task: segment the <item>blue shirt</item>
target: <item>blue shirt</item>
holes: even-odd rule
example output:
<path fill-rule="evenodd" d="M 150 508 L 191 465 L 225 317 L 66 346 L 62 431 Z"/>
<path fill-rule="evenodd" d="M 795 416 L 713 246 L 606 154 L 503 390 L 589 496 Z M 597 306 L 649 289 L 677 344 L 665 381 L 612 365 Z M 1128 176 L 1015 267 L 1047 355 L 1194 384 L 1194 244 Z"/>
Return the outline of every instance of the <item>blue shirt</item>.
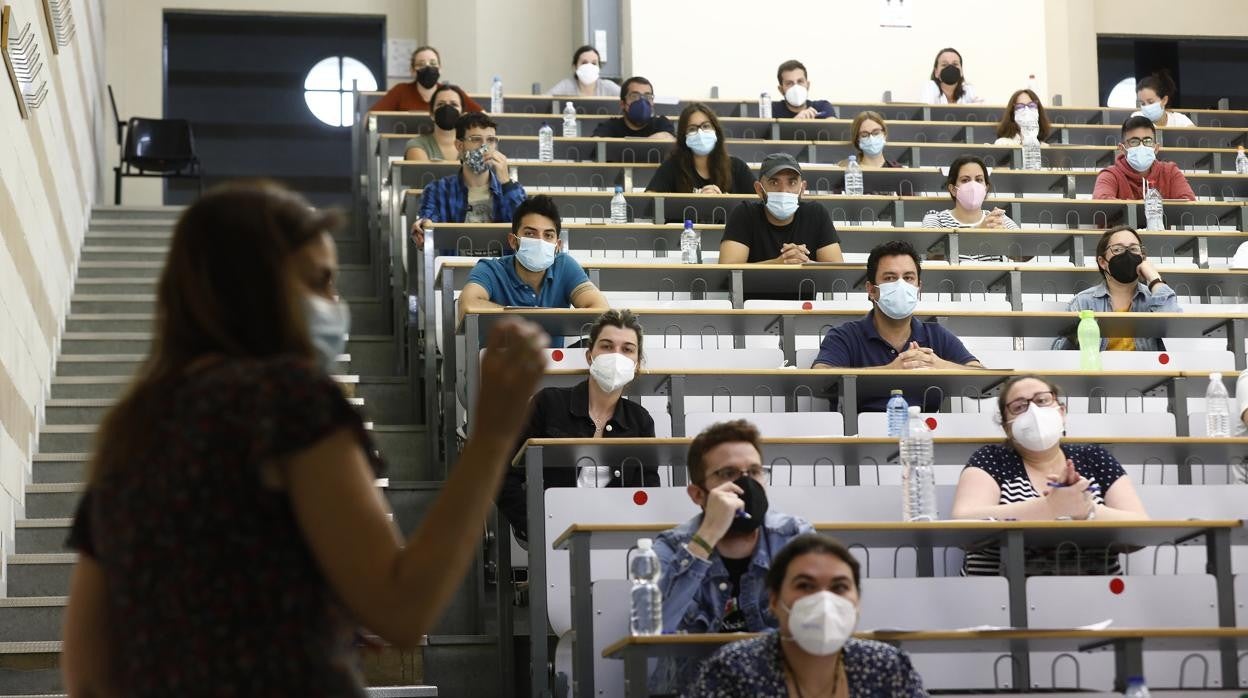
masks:
<path fill-rule="evenodd" d="M 1164 282 L 1156 284 L 1152 293 L 1143 283 L 1137 282 L 1137 287 L 1130 306 L 1130 312 L 1182 312 L 1173 289 Z M 1097 313 L 1107 313 L 1114 312 L 1113 303 L 1105 282 L 1084 290 L 1073 296 L 1068 307 L 1069 311 L 1091 310 Z M 1165 351 L 1163 340 L 1157 337 L 1135 337 L 1135 351 Z M 1055 350 L 1079 349 L 1077 340 L 1067 337 L 1058 337 L 1051 346 Z M 1108 337 L 1102 337 L 1100 350 L 1105 351 L 1108 345 Z"/>
<path fill-rule="evenodd" d="M 461 223 L 465 221 L 468 205 L 468 189 L 464 181 L 461 171 L 431 183 L 423 191 L 421 200 L 419 218 L 431 220 L 436 223 Z M 492 223 L 510 223 L 515 210 L 526 197 L 523 187 L 515 182 L 499 183 L 492 169 L 489 173 L 489 186 L 493 206 Z"/>
<path fill-rule="evenodd" d="M 821 344 L 819 353 L 814 363 L 840 368 L 869 368 L 885 366 L 895 360 L 899 352 L 881 337 L 873 322 L 874 308 L 862 320 L 845 323 L 829 329 Z M 938 324 L 921 322 L 911 316 L 911 337 L 903 345 L 903 350 L 915 341 L 920 347 L 931 348 L 938 357 L 956 364 L 964 365 L 977 360 L 955 335 Z M 863 412 L 884 412 L 889 395 L 859 395 L 859 410 Z M 936 411 L 940 407 L 924 403 L 924 394 L 916 389 L 909 389 L 904 393 L 908 404 L 925 406 L 925 411 Z"/>
<path fill-rule="evenodd" d="M 804 106 L 798 109 L 794 109 L 785 99 L 774 100 L 772 112 L 774 118 L 794 118 L 797 113 L 808 107 L 813 108 L 817 111 L 815 118 L 820 119 L 832 118 L 835 114 L 835 108 L 831 103 L 826 100 L 808 100 Z"/>
<path fill-rule="evenodd" d="M 470 273 L 467 282 L 480 285 L 487 291 L 490 301 L 505 306 L 549 308 L 566 308 L 570 306 L 573 291 L 582 284 L 589 282 L 587 274 L 575 259 L 565 253 L 559 253 L 543 277 L 539 293 L 521 278 L 515 268 L 515 254 L 480 259 Z"/>

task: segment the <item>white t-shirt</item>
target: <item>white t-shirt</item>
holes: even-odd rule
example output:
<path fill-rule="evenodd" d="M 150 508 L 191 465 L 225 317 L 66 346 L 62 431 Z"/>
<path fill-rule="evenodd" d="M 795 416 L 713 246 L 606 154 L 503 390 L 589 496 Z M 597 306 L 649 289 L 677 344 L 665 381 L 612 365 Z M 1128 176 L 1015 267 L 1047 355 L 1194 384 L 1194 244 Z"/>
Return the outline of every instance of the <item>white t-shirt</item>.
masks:
<path fill-rule="evenodd" d="M 921 86 L 919 102 L 927 104 L 947 104 L 949 103 L 942 90 L 938 87 L 934 81 L 928 80 Z M 969 83 L 963 83 L 963 95 L 956 102 L 960 104 L 977 103 L 981 101 L 976 95 L 973 86 Z"/>
<path fill-rule="evenodd" d="M 1173 111 L 1167 111 L 1168 114 L 1166 127 L 1192 127 L 1196 124 L 1188 117 L 1181 113 Z M 1144 115 L 1139 111 L 1136 111 L 1131 114 L 1132 117 Z"/>

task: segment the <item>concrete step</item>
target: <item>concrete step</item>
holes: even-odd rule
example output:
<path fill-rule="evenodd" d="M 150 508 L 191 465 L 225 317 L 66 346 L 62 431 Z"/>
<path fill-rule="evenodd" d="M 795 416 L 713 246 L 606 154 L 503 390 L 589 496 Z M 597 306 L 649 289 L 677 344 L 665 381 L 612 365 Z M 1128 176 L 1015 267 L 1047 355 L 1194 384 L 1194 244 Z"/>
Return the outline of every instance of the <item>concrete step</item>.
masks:
<path fill-rule="evenodd" d="M 150 277 L 132 277 L 128 278 L 86 278 L 78 279 L 75 284 L 75 294 L 92 295 L 131 295 L 135 294 L 152 295 L 156 294 L 157 279 Z"/>
<path fill-rule="evenodd" d="M 186 207 L 180 206 L 172 206 L 98 205 L 91 209 L 91 222 L 116 221 L 136 222 L 151 221 L 166 221 L 172 224 L 181 214 Z"/>
<path fill-rule="evenodd" d="M 90 377 L 95 378 L 110 378 L 121 384 L 128 382 L 135 372 L 139 364 L 147 358 L 145 354 L 89 355 L 62 354 L 57 358 L 55 383 L 66 378 Z"/>
<path fill-rule="evenodd" d="M 130 271 L 143 273 L 126 276 L 157 278 L 168 250 L 164 247 L 144 246 L 108 246 L 84 244 L 82 252 L 82 266 L 91 263 L 114 264 L 121 263 L 131 265 L 124 268 Z M 376 274 L 368 263 L 340 263 L 337 284 L 340 294 L 347 297 L 370 297 L 378 294 Z M 82 274 L 82 278 L 118 277 L 117 273 L 104 273 L 101 266 L 94 264 L 85 268 L 92 273 Z M 132 266 L 142 262 L 144 266 Z"/>
<path fill-rule="evenodd" d="M 116 261 L 95 261 L 85 260 L 80 262 L 78 278 L 132 278 L 145 277 L 158 278 L 163 269 L 164 261 L 136 261 L 132 262 Z"/>
<path fill-rule="evenodd" d="M 45 419 L 47 425 L 70 425 L 99 424 L 105 413 L 115 404 L 116 398 L 51 398 L 45 404 Z M 365 410 L 365 399 L 357 396 L 348 400 L 360 410 Z M 371 415 L 373 410 L 369 409 L 367 413 Z"/>
<path fill-rule="evenodd" d="M 58 453 L 49 452 L 32 455 L 32 482 L 43 484 L 50 483 L 85 482 L 89 459 L 87 453 Z"/>
<path fill-rule="evenodd" d="M 60 629 L 64 611 L 68 598 L 64 596 L 52 596 L 50 597 L 26 597 L 0 598 L 0 642 L 35 642 L 56 641 L 60 639 Z"/>
<path fill-rule="evenodd" d="M 168 251 L 167 246 L 131 246 L 115 247 L 83 244 L 81 261 L 104 262 L 164 262 Z"/>
<path fill-rule="evenodd" d="M 72 302 L 71 313 L 67 319 L 66 332 L 152 332 L 156 298 L 152 292 L 135 293 L 106 291 L 102 285 L 79 286 Z M 374 335 L 388 335 L 392 333 L 393 318 L 381 298 L 347 297 L 351 312 L 352 331 L 357 334 Z M 117 289 L 136 289 L 138 281 L 123 280 Z M 111 282 L 111 279 L 93 279 L 89 281 Z"/>
<path fill-rule="evenodd" d="M 155 295 L 151 293 L 126 293 L 122 294 L 100 293 L 89 293 L 78 290 L 71 298 L 71 314 L 113 314 L 144 315 L 153 316 L 155 309 Z"/>
<path fill-rule="evenodd" d="M 20 519 L 16 522 L 15 535 L 15 552 L 19 554 L 41 554 L 66 552 L 64 545 L 70 531 L 72 519 L 67 518 Z"/>
<path fill-rule="evenodd" d="M 150 349 L 152 337 L 150 333 L 136 332 L 89 332 L 83 333 L 67 332 L 62 335 L 61 351 L 65 354 L 107 355 L 126 354 L 135 354 L 146 355 Z"/>
<path fill-rule="evenodd" d="M 60 596 L 68 595 L 70 572 L 77 557 L 74 553 L 56 553 L 54 554 L 14 554 L 7 557 L 8 593 L 9 597 Z"/>
<path fill-rule="evenodd" d="M 80 313 L 67 316 L 65 331 L 74 333 L 115 331 L 122 332 L 152 332 L 154 318 L 152 313 L 102 313 L 98 314 Z"/>
<path fill-rule="evenodd" d="M 347 343 L 347 352 L 352 355 L 352 370 L 360 375 L 375 376 L 394 376 L 399 374 L 399 368 L 397 364 L 397 339 L 390 334 L 373 335 L 353 331 Z"/>
<path fill-rule="evenodd" d="M 426 457 L 424 452 L 428 429 L 423 425 L 393 425 L 375 424 L 372 430 L 371 435 L 378 450 L 389 467 L 388 476 L 395 480 L 417 479 L 422 473 L 425 466 Z"/>
<path fill-rule="evenodd" d="M 18 698 L 64 698 L 59 667 L 60 642 L 0 642 L 0 693 Z"/>
<path fill-rule="evenodd" d="M 131 224 L 105 225 L 89 229 L 84 239 L 84 245 L 111 247 L 149 247 L 168 246 L 172 236 L 171 226 L 135 226 Z"/>
<path fill-rule="evenodd" d="M 82 483 L 32 483 L 25 486 L 26 518 L 32 520 L 58 518 L 71 518 L 75 511 L 84 487 Z"/>
<path fill-rule="evenodd" d="M 356 388 L 356 395 L 364 399 L 367 406 L 365 413 L 369 419 L 382 424 L 415 424 L 423 421 L 420 417 L 419 395 L 415 394 L 406 376 L 362 376 Z"/>

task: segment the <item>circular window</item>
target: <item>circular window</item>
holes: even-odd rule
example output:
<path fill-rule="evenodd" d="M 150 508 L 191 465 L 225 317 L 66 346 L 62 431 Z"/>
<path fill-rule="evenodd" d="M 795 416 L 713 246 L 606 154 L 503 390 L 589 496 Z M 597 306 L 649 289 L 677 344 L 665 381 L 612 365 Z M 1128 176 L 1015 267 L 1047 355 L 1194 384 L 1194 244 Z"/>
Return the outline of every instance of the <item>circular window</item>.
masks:
<path fill-rule="evenodd" d="M 305 80 L 305 101 L 312 114 L 323 123 L 336 127 L 350 127 L 353 123 L 354 111 L 352 103 L 353 84 L 361 91 L 374 91 L 378 88 L 376 79 L 370 70 L 362 62 L 350 57 L 330 57 L 320 61 L 309 71 Z"/>
<path fill-rule="evenodd" d="M 1127 77 L 1117 83 L 1111 91 L 1106 101 L 1106 106 L 1113 108 L 1126 108 L 1133 109 L 1137 107 L 1136 88 L 1136 79 L 1133 77 Z"/>

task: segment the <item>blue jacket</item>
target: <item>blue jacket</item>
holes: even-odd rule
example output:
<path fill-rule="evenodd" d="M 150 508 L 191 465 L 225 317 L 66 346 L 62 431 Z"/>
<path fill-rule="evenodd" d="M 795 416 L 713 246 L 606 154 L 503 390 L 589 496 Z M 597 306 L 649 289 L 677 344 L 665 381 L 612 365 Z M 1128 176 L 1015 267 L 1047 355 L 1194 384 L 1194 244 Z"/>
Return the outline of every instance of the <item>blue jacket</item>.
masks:
<path fill-rule="evenodd" d="M 1137 282 L 1137 287 L 1130 308 L 1130 312 L 1182 312 L 1173 289 L 1164 282 L 1157 284 L 1151 294 L 1145 284 Z M 1084 290 L 1073 297 L 1067 309 L 1073 312 L 1090 309 L 1096 313 L 1113 313 L 1112 301 L 1105 282 Z M 1135 337 L 1135 351 L 1164 351 L 1165 347 L 1161 337 Z M 1070 350 L 1079 348 L 1074 338 L 1060 337 L 1053 342 L 1052 350 Z M 1108 337 L 1102 337 L 1100 350 L 1105 351 L 1108 344 Z"/>
<path fill-rule="evenodd" d="M 448 176 L 434 182 L 424 189 L 421 200 L 419 218 L 431 220 L 436 223 L 461 223 L 465 220 L 468 204 L 468 189 L 463 180 L 462 170 L 454 175 Z M 493 223 L 510 223 L 515 210 L 526 197 L 523 187 L 515 182 L 499 183 L 492 169 L 489 173 L 489 187 L 492 195 L 493 211 Z"/>

